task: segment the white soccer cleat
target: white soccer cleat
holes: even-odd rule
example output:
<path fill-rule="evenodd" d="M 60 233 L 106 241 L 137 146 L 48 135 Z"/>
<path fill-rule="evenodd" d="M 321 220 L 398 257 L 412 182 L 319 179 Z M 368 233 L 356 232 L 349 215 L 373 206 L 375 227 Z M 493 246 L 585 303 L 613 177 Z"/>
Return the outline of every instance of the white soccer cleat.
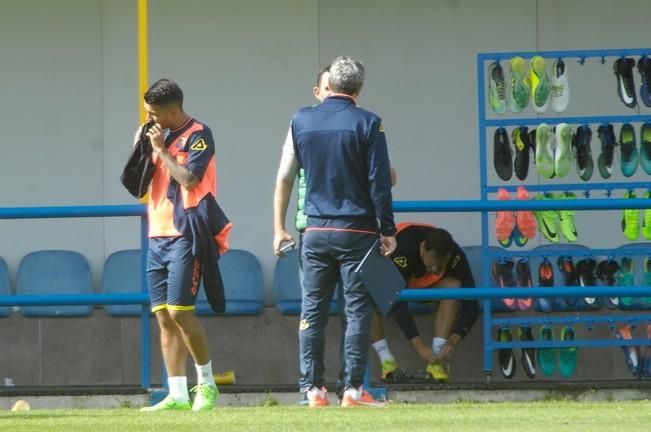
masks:
<path fill-rule="evenodd" d="M 567 71 L 565 65 L 561 57 L 553 62 L 552 66 L 551 89 L 551 103 L 552 107 L 555 112 L 564 112 L 569 103 L 569 98 L 570 92 Z"/>

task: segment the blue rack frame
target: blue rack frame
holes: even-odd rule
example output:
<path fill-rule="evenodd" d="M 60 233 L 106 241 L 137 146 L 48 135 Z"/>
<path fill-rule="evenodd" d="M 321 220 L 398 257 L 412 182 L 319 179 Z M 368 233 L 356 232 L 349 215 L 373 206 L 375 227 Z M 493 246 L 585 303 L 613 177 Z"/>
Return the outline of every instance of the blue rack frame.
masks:
<path fill-rule="evenodd" d="M 651 48 L 629 49 L 501 52 L 478 53 L 476 62 L 477 74 L 477 90 L 480 167 L 480 191 L 481 201 L 487 202 L 490 193 L 496 193 L 500 187 L 513 191 L 518 185 L 495 186 L 488 184 L 486 132 L 488 127 L 532 125 L 544 122 L 548 124 L 568 123 L 573 124 L 594 124 L 636 122 L 651 122 L 651 115 L 580 116 L 576 117 L 561 116 L 540 118 L 520 118 L 486 119 L 486 62 L 505 60 L 518 56 L 529 59 L 535 56 L 541 56 L 545 58 L 577 58 L 580 64 L 584 64 L 587 58 L 600 58 L 602 65 L 607 57 L 644 56 L 651 55 Z M 507 326 L 525 322 L 518 318 L 492 319 L 490 298 L 483 300 L 484 371 L 489 382 L 492 372 L 493 349 L 563 346 L 616 346 L 640 344 L 645 340 L 622 341 L 614 340 L 594 340 L 578 341 L 568 344 L 561 342 L 524 342 L 497 343 L 492 340 L 492 327 L 498 325 Z M 496 255 L 504 257 L 549 256 L 567 255 L 560 245 L 558 251 L 523 251 L 494 254 L 489 253 L 489 227 L 488 212 L 491 206 L 487 206 L 481 213 L 482 272 L 481 276 L 482 286 L 489 286 L 490 277 L 489 272 L 490 258 Z M 651 189 L 651 182 L 615 182 L 609 183 L 526 185 L 529 191 L 558 191 L 583 190 L 586 197 L 594 190 L 604 190 L 608 197 L 614 189 Z M 644 208 L 636 206 L 630 207 L 631 203 L 616 199 L 610 200 L 597 200 L 592 201 L 609 201 L 603 208 L 634 208 Z M 612 249 L 590 250 L 591 255 L 626 255 L 631 253 Z M 601 322 L 595 317 L 575 317 L 573 323 Z M 514 208 L 530 210 L 528 203 L 516 202 Z M 643 315 L 630 314 L 629 319 L 635 320 L 645 318 Z M 567 206 L 567 201 L 556 201 L 555 204 Z M 583 251 L 571 251 L 572 255 L 581 255 Z M 559 206 L 552 209 L 557 210 L 564 208 Z M 527 323 L 537 320 L 527 319 Z"/>

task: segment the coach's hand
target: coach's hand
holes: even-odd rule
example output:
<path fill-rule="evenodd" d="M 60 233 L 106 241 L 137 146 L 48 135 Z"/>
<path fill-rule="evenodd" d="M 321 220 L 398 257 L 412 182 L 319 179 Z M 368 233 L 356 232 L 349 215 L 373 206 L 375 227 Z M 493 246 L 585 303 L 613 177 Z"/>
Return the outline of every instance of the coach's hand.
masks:
<path fill-rule="evenodd" d="M 295 243 L 293 237 L 286 230 L 282 230 L 275 233 L 273 242 L 274 254 L 278 256 L 284 255 L 280 250 L 282 244 L 286 242 Z"/>
<path fill-rule="evenodd" d="M 392 254 L 395 250 L 397 246 L 397 242 L 394 236 L 381 236 L 380 239 L 381 246 L 380 247 L 381 254 L 384 256 L 388 256 Z"/>

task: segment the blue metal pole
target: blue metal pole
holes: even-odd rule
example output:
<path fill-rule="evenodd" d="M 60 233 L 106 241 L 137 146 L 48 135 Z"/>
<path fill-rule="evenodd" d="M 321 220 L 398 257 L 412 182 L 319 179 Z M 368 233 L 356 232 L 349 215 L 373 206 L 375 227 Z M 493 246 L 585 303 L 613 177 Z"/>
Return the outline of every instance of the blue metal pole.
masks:
<path fill-rule="evenodd" d="M 617 346 L 642 346 L 649 345 L 649 339 L 613 339 L 579 339 L 568 341 L 543 341 L 539 340 L 535 341 L 519 342 L 497 342 L 493 345 L 496 349 L 513 348 L 546 348 L 569 347 L 584 347 L 599 348 Z"/>
<path fill-rule="evenodd" d="M 476 63 L 477 71 L 477 81 L 478 121 L 480 168 L 480 197 L 482 201 L 487 201 L 488 197 L 487 184 L 488 186 L 487 173 L 487 155 L 485 97 L 485 83 L 484 62 L 478 54 Z M 492 350 L 490 329 L 491 329 L 491 301 L 483 301 L 484 341 L 484 370 L 488 381 L 492 371 Z M 488 255 L 489 239 L 488 232 L 489 228 L 488 221 L 488 211 L 481 211 L 481 237 L 482 257 L 481 276 L 482 286 L 489 286 L 489 262 Z"/>
<path fill-rule="evenodd" d="M 516 200 L 505 201 L 499 200 L 458 200 L 436 201 L 393 201 L 393 212 L 480 212 L 484 211 L 491 212 L 497 211 L 536 210 L 606 210 L 639 209 L 651 208 L 651 199 L 643 198 L 634 199 L 613 198 L 609 199 L 537 200 L 520 201 Z M 647 182 L 647 187 L 651 189 L 651 182 Z M 548 190 L 554 190 L 554 186 L 550 186 Z M 607 190 L 607 185 L 602 188 Z"/>
<path fill-rule="evenodd" d="M 562 297 L 611 296 L 636 297 L 651 296 L 651 286 L 578 286 L 574 287 L 566 286 L 556 286 L 552 287 L 516 288 L 441 288 L 419 289 L 404 289 L 399 296 L 399 301 L 426 301 L 448 299 L 470 300 L 475 299 L 527 298 Z"/>
<path fill-rule="evenodd" d="M 633 49 L 612 49 L 590 50 L 576 50 L 554 51 L 531 51 L 509 52 L 496 52 L 482 53 L 477 56 L 483 61 L 509 60 L 517 56 L 525 58 L 531 58 L 535 56 L 541 56 L 545 58 L 577 58 L 584 59 L 589 58 L 637 56 L 645 56 L 651 54 L 651 48 L 637 48 Z"/>
<path fill-rule="evenodd" d="M 139 293 L 114 293 L 110 294 L 55 294 L 33 295 L 29 294 L 25 295 L 0 295 L 0 306 L 44 306 L 67 305 L 113 305 L 136 304 L 149 304 L 149 296 Z"/>
<path fill-rule="evenodd" d="M 142 388 L 146 389 L 150 388 L 150 376 L 151 378 L 150 367 L 151 362 L 150 355 L 150 318 L 149 305 L 142 305 L 141 316 L 141 378 Z M 142 215 L 141 220 L 141 288 L 143 293 L 149 297 L 148 292 L 146 272 L 146 268 L 148 249 L 148 232 L 147 217 Z"/>
<path fill-rule="evenodd" d="M 112 217 L 135 216 L 140 216 L 146 213 L 146 208 L 142 205 L 98 205 L 96 206 L 63 206 L 41 207 L 0 207 L 0 219 L 22 219 L 45 218 L 64 218 L 87 217 Z"/>
<path fill-rule="evenodd" d="M 524 317 L 508 317 L 504 316 L 494 320 L 494 325 L 508 326 L 511 325 L 521 325 L 525 326 L 536 325 L 544 325 L 561 324 L 570 326 L 581 323 L 590 325 L 599 324 L 607 324 L 612 327 L 617 323 L 629 325 L 638 325 L 644 322 L 651 322 L 651 314 L 629 313 L 624 314 L 610 315 L 598 315 L 562 316 L 552 316 L 548 315 Z"/>
<path fill-rule="evenodd" d="M 418 289 L 406 289 L 401 292 L 399 301 L 426 301 L 448 299 L 471 300 L 475 299 L 528 298 L 561 297 L 612 296 L 645 297 L 651 296 L 651 286 L 555 286 L 551 287 L 515 288 L 440 288 Z M 117 304 L 149 304 L 149 297 L 147 293 L 123 294 L 59 294 L 37 295 L 6 295 L 0 296 L 0 306 L 94 305 Z M 149 318 L 148 314 L 144 315 Z"/>
<path fill-rule="evenodd" d="M 624 249 L 617 248 L 607 249 L 577 249 L 569 250 L 565 249 L 551 250 L 544 249 L 540 250 L 516 251 L 508 251 L 502 250 L 495 252 L 489 252 L 489 257 L 502 258 L 527 257 L 538 256 L 551 257 L 566 256 L 570 255 L 575 258 L 582 257 L 615 256 L 630 256 L 642 254 L 647 254 L 651 253 L 651 247 L 647 246 L 643 246 L 640 244 L 638 248 Z"/>
<path fill-rule="evenodd" d="M 543 123 L 551 125 L 555 125 L 561 123 L 577 124 L 581 125 L 613 123 L 648 122 L 651 120 L 651 115 L 611 115 L 609 116 L 575 116 L 557 117 L 539 118 L 541 117 L 527 118 L 493 119 L 486 120 L 485 126 L 489 127 L 506 126 L 512 126 L 537 125 Z"/>
<path fill-rule="evenodd" d="M 526 185 L 527 190 L 531 192 L 571 191 L 597 191 L 601 190 L 607 192 L 617 190 L 644 189 L 649 189 L 651 182 L 613 182 L 575 183 Z M 498 186 L 487 186 L 486 190 L 490 193 L 496 193 L 499 189 L 503 188 L 511 192 L 516 191 L 518 185 L 502 185 Z"/>

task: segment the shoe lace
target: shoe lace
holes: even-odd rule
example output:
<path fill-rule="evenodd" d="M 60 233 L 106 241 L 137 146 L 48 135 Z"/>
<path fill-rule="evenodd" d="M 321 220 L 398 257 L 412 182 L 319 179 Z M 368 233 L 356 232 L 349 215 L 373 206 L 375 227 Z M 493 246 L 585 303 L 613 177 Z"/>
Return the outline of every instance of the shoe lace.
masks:
<path fill-rule="evenodd" d="M 613 161 L 614 149 L 616 141 L 612 127 L 600 127 L 599 133 L 602 146 L 602 152 L 604 156 L 607 165 L 611 165 Z"/>
<path fill-rule="evenodd" d="M 633 285 L 634 281 L 634 277 L 633 273 L 629 272 L 625 272 L 620 275 L 621 280 L 620 284 L 627 286 L 632 285 Z"/>
<path fill-rule="evenodd" d="M 574 352 L 576 351 L 576 347 L 572 346 L 570 347 L 564 347 L 564 349 L 561 349 L 559 353 L 560 358 L 566 363 L 573 362 L 574 358 Z M 567 333 L 565 338 L 564 341 L 572 341 L 575 339 L 573 334 L 573 332 L 569 338 L 567 338 Z"/>
<path fill-rule="evenodd" d="M 553 85 L 552 83 L 551 88 L 551 92 L 553 97 L 562 97 L 563 95 L 565 86 L 561 84 L 559 85 Z"/>
<path fill-rule="evenodd" d="M 505 99 L 505 81 L 497 81 L 496 84 L 496 88 L 497 94 L 499 99 Z"/>
<path fill-rule="evenodd" d="M 603 147 L 603 151 L 604 159 L 606 165 L 611 166 L 613 162 L 614 154 L 614 145 L 612 144 L 608 144 Z"/>
<path fill-rule="evenodd" d="M 621 143 L 622 160 L 627 162 L 631 160 L 631 158 L 634 147 L 632 144 L 628 143 Z"/>
<path fill-rule="evenodd" d="M 644 69 L 640 69 L 641 80 L 642 80 L 644 86 L 651 91 L 651 70 L 650 70 L 643 68 Z"/>
<path fill-rule="evenodd" d="M 643 144 L 644 153 L 647 157 L 651 156 L 651 142 L 649 141 L 644 141 Z"/>
<path fill-rule="evenodd" d="M 635 96 L 635 93 L 633 80 L 633 76 L 631 72 L 630 76 L 626 75 L 622 75 L 622 80 L 624 84 L 625 89 L 627 93 L 627 94 Z"/>
<path fill-rule="evenodd" d="M 631 226 L 636 227 L 638 226 L 638 217 L 639 213 L 638 210 L 634 209 L 625 209 L 624 212 L 624 216 L 627 226 Z"/>
<path fill-rule="evenodd" d="M 591 153 L 590 149 L 589 144 L 588 144 L 583 143 L 576 146 L 577 150 L 577 160 L 579 164 L 580 167 L 584 167 L 587 166 L 588 162 L 591 157 Z"/>
<path fill-rule="evenodd" d="M 211 394 L 211 390 L 209 385 L 203 384 L 198 384 L 191 388 L 190 392 L 199 395 L 199 394 L 204 397 L 209 397 Z"/>
<path fill-rule="evenodd" d="M 572 219 L 575 214 L 575 210 L 566 209 L 564 210 L 560 210 L 559 213 L 559 217 L 561 220 L 561 222 L 569 221 L 566 223 L 572 223 Z"/>

